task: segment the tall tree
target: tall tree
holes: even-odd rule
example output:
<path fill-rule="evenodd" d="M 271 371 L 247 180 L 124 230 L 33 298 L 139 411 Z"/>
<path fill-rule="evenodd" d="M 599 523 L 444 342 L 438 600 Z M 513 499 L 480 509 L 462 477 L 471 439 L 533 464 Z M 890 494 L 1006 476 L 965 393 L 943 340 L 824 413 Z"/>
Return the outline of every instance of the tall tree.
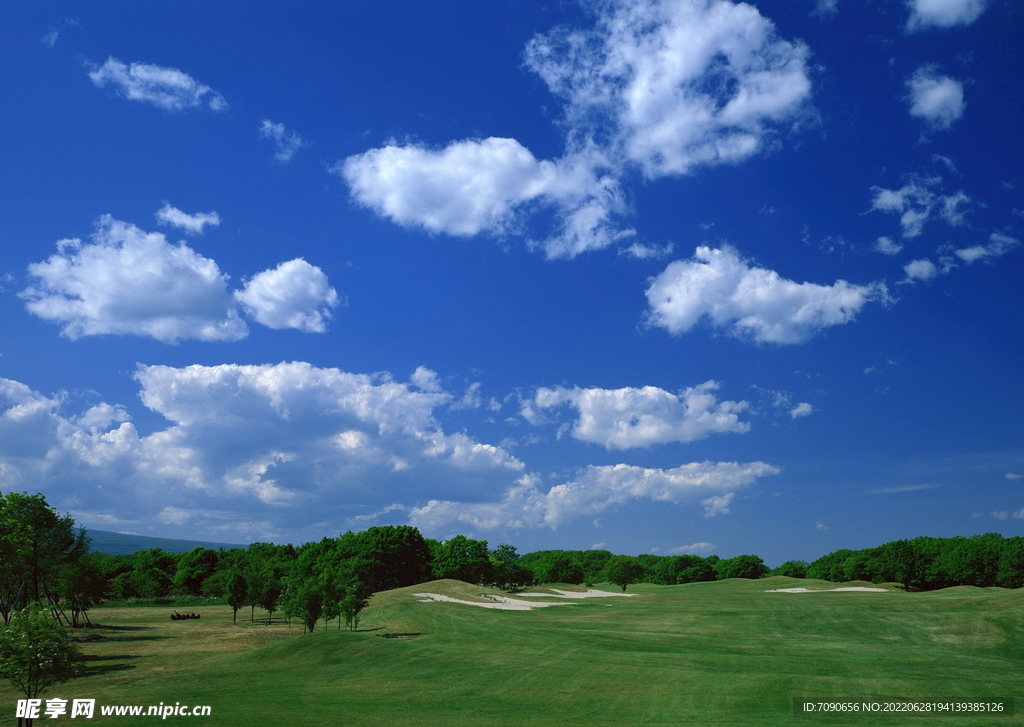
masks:
<path fill-rule="evenodd" d="M 5 610 L 5 623 L 14 607 L 23 607 L 30 602 L 52 602 L 57 594 L 51 592 L 62 569 L 85 556 L 90 542 L 85 529 L 77 528 L 71 516 L 61 516 L 49 506 L 43 494 L 11 493 L 0 495 L 0 552 L 4 557 L 0 570 L 4 572 L 0 579 L 0 609 Z"/>

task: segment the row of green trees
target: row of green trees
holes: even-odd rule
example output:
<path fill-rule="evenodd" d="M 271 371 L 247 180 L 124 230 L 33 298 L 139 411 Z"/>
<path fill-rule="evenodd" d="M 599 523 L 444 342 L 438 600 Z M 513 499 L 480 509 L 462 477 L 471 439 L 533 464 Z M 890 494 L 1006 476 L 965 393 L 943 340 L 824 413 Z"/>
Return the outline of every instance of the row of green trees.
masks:
<path fill-rule="evenodd" d="M 822 557 L 806 566 L 807 577 L 837 581 L 860 580 L 902 583 L 906 589 L 931 590 L 962 585 L 983 587 L 994 586 L 1017 588 L 1024 586 L 1024 537 L 1005 538 L 996 532 L 980 535 L 946 538 L 924 537 L 889 542 L 877 547 L 860 550 L 841 549 Z"/>

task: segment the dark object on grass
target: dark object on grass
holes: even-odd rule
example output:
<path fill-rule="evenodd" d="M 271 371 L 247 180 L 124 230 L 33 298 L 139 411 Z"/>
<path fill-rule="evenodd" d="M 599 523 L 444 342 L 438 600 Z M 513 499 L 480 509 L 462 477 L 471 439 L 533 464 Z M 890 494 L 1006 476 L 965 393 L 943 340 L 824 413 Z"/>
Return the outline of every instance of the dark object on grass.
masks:
<path fill-rule="evenodd" d="M 192 613 L 186 614 L 182 614 L 175 611 L 170 617 L 171 621 L 182 620 L 199 619 L 201 614 Z"/>

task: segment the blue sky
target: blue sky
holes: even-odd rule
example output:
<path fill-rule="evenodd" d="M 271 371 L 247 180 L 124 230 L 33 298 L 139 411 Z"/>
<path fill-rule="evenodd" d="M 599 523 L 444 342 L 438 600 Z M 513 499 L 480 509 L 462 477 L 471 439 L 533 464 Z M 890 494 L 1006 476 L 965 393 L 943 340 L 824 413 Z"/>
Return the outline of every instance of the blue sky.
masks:
<path fill-rule="evenodd" d="M 89 528 L 232 542 L 300 542 L 376 524 L 415 524 L 430 538 L 460 533 L 529 549 L 601 547 L 623 553 L 760 554 L 771 564 L 918 535 L 1024 534 L 1021 239 L 1024 234 L 1024 24 L 1019 6 L 999 0 L 782 0 L 757 3 L 621 0 L 589 3 L 256 3 L 244 10 L 228 4 L 6 3 L 0 10 L 0 307 L 0 490 L 38 491 Z"/>

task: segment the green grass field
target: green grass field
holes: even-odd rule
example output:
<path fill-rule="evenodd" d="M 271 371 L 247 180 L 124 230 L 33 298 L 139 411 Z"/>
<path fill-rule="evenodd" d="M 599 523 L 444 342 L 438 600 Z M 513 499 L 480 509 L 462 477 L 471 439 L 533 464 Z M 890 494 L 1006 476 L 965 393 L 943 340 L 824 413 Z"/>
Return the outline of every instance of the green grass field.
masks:
<path fill-rule="evenodd" d="M 471 599 L 486 590 L 449 580 L 377 594 L 355 633 L 332 629 L 302 636 L 301 625 L 251 625 L 247 609 L 234 627 L 227 606 L 202 607 L 202 620 L 170 622 L 168 607 L 96 609 L 90 615 L 101 628 L 79 633 L 90 675 L 52 689 L 43 697 L 96 698 L 98 705 L 175 703 L 211 705 L 212 718 L 168 717 L 168 722 L 233 726 L 268 725 L 548 726 L 659 725 L 1009 725 L 1024 722 L 1024 716 L 793 715 L 793 701 L 987 700 L 1024 697 L 1024 591 L 962 587 L 927 593 L 764 593 L 765 589 L 789 587 L 831 588 L 834 584 L 777 577 L 758 581 L 737 580 L 678 586 L 631 585 L 638 597 L 585 599 L 570 606 L 523 611 L 500 611 L 459 604 L 419 602 L 413 592 L 433 592 Z M 91 723 L 152 724 L 158 717 L 101 717 L 98 711 Z M 13 723 L 16 694 L 5 685 L 0 694 Z"/>

